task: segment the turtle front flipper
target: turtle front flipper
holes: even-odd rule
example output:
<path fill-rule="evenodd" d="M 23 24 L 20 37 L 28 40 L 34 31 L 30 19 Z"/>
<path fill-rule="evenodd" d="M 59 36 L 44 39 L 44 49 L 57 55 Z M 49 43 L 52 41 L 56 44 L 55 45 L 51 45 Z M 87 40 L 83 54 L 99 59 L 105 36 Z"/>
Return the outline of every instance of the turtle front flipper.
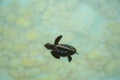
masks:
<path fill-rule="evenodd" d="M 68 56 L 68 61 L 71 62 L 72 58 L 71 56 Z"/>
<path fill-rule="evenodd" d="M 62 37 L 62 35 L 61 35 L 59 36 L 55 39 L 55 40 L 54 44 L 57 45 Z"/>
<path fill-rule="evenodd" d="M 51 51 L 52 56 L 57 59 L 60 59 L 60 57 L 57 53 L 56 51 Z"/>

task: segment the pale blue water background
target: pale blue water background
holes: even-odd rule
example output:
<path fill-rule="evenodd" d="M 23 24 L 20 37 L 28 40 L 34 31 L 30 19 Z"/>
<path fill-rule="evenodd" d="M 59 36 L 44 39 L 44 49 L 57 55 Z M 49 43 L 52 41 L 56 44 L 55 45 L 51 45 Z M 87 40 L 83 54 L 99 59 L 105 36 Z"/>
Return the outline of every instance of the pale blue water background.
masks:
<path fill-rule="evenodd" d="M 0 80 L 120 80 L 120 0 L 0 0 Z M 44 44 L 48 42 L 53 43 L 56 37 L 62 34 L 64 38 L 59 42 L 72 45 L 76 48 L 79 55 L 72 55 L 73 60 L 69 63 L 67 58 L 62 58 L 59 60 L 52 57 L 49 50 L 45 49 Z"/>

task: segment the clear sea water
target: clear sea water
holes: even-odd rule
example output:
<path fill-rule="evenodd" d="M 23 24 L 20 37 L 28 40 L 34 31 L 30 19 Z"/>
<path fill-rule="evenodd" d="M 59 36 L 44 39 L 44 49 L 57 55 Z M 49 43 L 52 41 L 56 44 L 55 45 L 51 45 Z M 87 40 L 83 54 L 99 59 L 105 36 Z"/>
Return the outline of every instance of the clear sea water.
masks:
<path fill-rule="evenodd" d="M 0 80 L 120 80 L 120 0 L 0 0 Z M 50 51 L 45 48 L 43 44 L 50 43 L 54 43 L 55 38 L 60 35 L 64 35 L 60 42 L 60 43 L 65 44 L 70 44 L 76 48 L 79 55 L 72 55 L 72 61 L 68 62 L 68 57 L 61 57 L 61 59 L 56 59 L 51 55 Z"/>

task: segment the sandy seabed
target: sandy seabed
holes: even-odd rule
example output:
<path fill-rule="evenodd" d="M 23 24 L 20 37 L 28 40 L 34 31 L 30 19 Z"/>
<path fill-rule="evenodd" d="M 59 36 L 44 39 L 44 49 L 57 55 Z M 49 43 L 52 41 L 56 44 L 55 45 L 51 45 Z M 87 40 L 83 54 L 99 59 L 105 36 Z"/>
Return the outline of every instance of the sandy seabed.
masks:
<path fill-rule="evenodd" d="M 1 0 L 0 3 L 0 80 L 120 80 L 120 36 L 120 0 Z M 64 38 L 59 42 L 72 45 L 76 48 L 79 55 L 72 55 L 73 60 L 69 63 L 67 58 L 62 58 L 59 60 L 54 58 L 50 53 L 43 45 L 48 42 L 53 43 L 56 37 L 62 34 Z"/>

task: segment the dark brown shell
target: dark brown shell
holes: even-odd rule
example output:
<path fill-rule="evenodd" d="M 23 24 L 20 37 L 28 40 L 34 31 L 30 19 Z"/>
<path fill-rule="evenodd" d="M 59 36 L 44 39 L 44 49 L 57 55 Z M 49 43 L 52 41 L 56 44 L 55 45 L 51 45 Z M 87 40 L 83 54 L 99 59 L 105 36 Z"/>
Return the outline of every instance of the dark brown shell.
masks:
<path fill-rule="evenodd" d="M 59 54 L 59 55 L 64 56 L 68 56 L 73 54 L 76 53 L 76 49 L 73 47 L 69 45 L 63 44 L 59 44 L 58 46 L 57 44 L 55 48 L 56 50 Z"/>

